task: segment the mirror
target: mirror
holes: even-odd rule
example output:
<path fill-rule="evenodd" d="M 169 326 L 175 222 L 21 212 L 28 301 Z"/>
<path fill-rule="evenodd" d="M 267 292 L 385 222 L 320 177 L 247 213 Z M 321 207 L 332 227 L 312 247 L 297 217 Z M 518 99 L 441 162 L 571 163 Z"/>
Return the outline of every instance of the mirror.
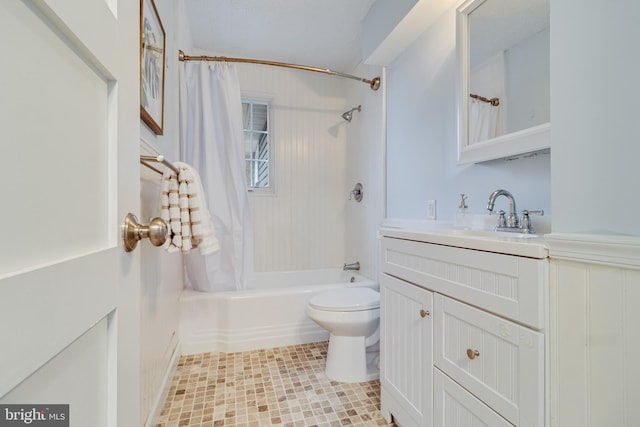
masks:
<path fill-rule="evenodd" d="M 549 23 L 549 0 L 467 0 L 458 9 L 457 22 L 458 76 L 459 105 L 458 120 L 458 164 L 473 163 L 519 155 L 550 148 Z"/>

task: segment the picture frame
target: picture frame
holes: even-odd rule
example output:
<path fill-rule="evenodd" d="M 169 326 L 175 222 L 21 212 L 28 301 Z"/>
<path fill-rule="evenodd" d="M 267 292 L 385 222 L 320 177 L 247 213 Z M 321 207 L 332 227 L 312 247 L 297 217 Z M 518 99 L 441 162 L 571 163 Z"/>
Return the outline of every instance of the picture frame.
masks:
<path fill-rule="evenodd" d="M 140 113 L 142 121 L 157 135 L 163 135 L 164 109 L 165 44 L 166 40 L 166 34 L 156 7 L 154 0 L 140 0 Z"/>

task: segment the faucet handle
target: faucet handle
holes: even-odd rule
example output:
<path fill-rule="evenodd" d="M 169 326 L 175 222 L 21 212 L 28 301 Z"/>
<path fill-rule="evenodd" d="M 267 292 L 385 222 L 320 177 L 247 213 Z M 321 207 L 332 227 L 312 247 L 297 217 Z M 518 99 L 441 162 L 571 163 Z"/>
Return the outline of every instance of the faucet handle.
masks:
<path fill-rule="evenodd" d="M 531 228 L 530 214 L 531 215 L 536 215 L 543 216 L 545 211 L 541 210 L 532 210 L 534 211 L 523 210 L 522 213 L 521 227 L 524 232 L 528 233 L 532 233 L 534 232 Z"/>
<path fill-rule="evenodd" d="M 498 221 L 498 226 L 496 227 L 502 228 L 506 228 L 507 226 L 507 224 L 504 210 L 499 210 L 498 212 L 499 216 Z"/>

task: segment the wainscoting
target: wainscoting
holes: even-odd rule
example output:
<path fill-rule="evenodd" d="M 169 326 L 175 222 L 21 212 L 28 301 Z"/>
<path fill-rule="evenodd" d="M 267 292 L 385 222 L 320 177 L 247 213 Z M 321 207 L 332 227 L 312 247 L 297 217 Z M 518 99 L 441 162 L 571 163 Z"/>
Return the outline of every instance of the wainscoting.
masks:
<path fill-rule="evenodd" d="M 597 425 L 633 426 L 640 418 L 640 368 L 637 360 L 640 350 L 640 238 L 605 236 L 563 235 L 549 235 L 548 240 L 551 248 L 549 312 L 550 326 L 550 417 L 552 426 L 575 426 Z"/>

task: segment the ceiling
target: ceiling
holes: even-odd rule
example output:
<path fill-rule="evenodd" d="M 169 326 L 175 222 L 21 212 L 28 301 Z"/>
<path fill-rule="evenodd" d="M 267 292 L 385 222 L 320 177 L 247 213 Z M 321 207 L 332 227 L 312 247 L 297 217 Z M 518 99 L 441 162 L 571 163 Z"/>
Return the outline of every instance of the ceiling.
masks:
<path fill-rule="evenodd" d="M 375 0 L 183 0 L 194 48 L 206 51 L 210 54 L 285 62 L 331 69 L 336 71 L 349 72 L 362 61 L 361 49 L 362 22 Z"/>

